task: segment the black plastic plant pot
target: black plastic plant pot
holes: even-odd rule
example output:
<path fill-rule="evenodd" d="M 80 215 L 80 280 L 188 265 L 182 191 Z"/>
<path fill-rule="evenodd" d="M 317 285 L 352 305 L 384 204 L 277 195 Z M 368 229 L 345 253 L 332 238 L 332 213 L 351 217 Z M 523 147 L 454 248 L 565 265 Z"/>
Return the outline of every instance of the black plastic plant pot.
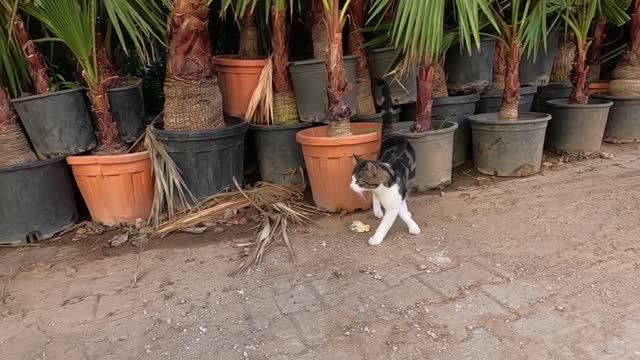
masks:
<path fill-rule="evenodd" d="M 374 114 L 368 115 L 359 115 L 353 116 L 350 120 L 350 122 L 355 123 L 363 122 L 366 123 L 382 123 L 382 112 Z M 400 121 L 402 109 L 398 108 L 393 110 L 392 115 L 392 123 L 396 123 Z"/>
<path fill-rule="evenodd" d="M 636 96 L 614 96 L 607 93 L 602 94 L 596 94 L 592 95 L 592 99 L 598 99 L 614 101 L 609 113 L 604 135 L 604 141 L 612 143 L 629 143 L 640 142 L 640 122 L 637 115 L 640 114 L 640 97 Z"/>
<path fill-rule="evenodd" d="M 146 115 L 142 90 L 142 80 L 137 78 L 125 79 L 123 81 L 123 85 L 118 87 L 107 90 L 111 110 L 115 119 L 118 123 L 120 127 L 122 139 L 127 143 L 132 143 L 141 135 L 145 127 L 145 121 Z"/>
<path fill-rule="evenodd" d="M 519 75 L 521 84 L 526 84 L 540 86 L 546 86 L 550 80 L 550 75 L 555 55 L 557 51 L 560 28 L 554 28 L 549 32 L 547 39 L 547 44 L 546 48 L 541 45 L 536 56 L 528 56 L 524 53 L 519 68 Z"/>
<path fill-rule="evenodd" d="M 474 164 L 477 171 L 483 174 L 504 177 L 517 177 L 533 175 L 539 172 L 541 167 L 546 128 L 551 116 L 541 113 L 531 113 L 521 112 L 517 121 L 499 121 L 497 113 L 473 115 L 469 117 L 472 133 Z"/>
<path fill-rule="evenodd" d="M 481 95 L 476 108 L 476 114 L 495 113 L 499 112 L 501 107 L 503 93 L 503 89 L 493 89 L 481 94 Z M 537 91 L 537 87 L 532 85 L 525 85 L 520 88 L 520 100 L 518 110 L 520 112 L 531 112 L 535 95 Z"/>
<path fill-rule="evenodd" d="M 0 244 L 17 244 L 49 239 L 55 234 L 73 224 L 77 221 L 77 209 L 73 186 L 73 178 L 64 158 L 56 158 L 0 168 Z"/>
<path fill-rule="evenodd" d="M 547 132 L 546 147 L 551 150 L 562 153 L 592 153 L 600 150 L 610 109 L 614 105 L 612 101 L 594 98 L 589 100 L 588 104 L 570 104 L 567 99 L 557 99 L 547 101 L 547 107 L 552 119 L 549 123 Z"/>
<path fill-rule="evenodd" d="M 297 61 L 289 63 L 289 70 L 292 79 L 300 120 L 304 122 L 323 122 L 326 117 L 326 109 L 328 105 L 327 94 L 327 77 L 325 61 L 312 59 L 312 60 Z M 357 95 L 355 90 L 356 78 L 356 65 L 357 57 L 353 55 L 344 56 L 343 60 L 348 82 L 352 85 L 354 90 L 347 96 L 347 101 L 351 110 L 352 114 L 356 114 L 357 100 Z"/>
<path fill-rule="evenodd" d="M 299 171 L 304 169 L 304 159 L 302 153 L 301 147 L 296 140 L 296 135 L 298 131 L 312 126 L 312 123 L 299 123 L 287 125 L 249 125 L 254 137 L 259 168 L 261 179 L 267 182 L 279 184 L 300 184 L 304 182 L 304 172 Z"/>
<path fill-rule="evenodd" d="M 84 89 L 80 88 L 72 89 L 37 95 L 18 98 L 11 100 L 14 106 L 29 138 L 39 158 L 45 159 L 77 154 L 93 149 L 97 143 Z"/>
<path fill-rule="evenodd" d="M 569 96 L 573 88 L 570 82 L 552 82 L 545 86 L 538 87 L 537 91 L 535 95 L 532 110 L 536 112 L 548 113 L 546 101 L 550 100 L 557 99 L 568 99 Z"/>
<path fill-rule="evenodd" d="M 447 86 L 450 93 L 459 93 L 482 92 L 490 88 L 492 84 L 492 79 L 493 63 L 496 41 L 494 38 L 481 41 L 480 51 L 474 46 L 470 56 L 468 50 L 462 49 L 458 46 L 453 46 L 447 51 L 445 65 L 445 71 L 447 75 Z"/>
<path fill-rule="evenodd" d="M 229 187 L 234 187 L 233 176 L 241 186 L 243 182 L 243 169 L 245 142 L 245 134 L 249 124 L 242 119 L 234 117 L 225 118 L 226 128 L 195 132 L 189 132 L 167 131 L 156 128 L 153 129 L 156 138 L 162 142 L 179 169 L 187 187 L 197 199 L 202 199 L 220 192 Z"/>
<path fill-rule="evenodd" d="M 407 76 L 400 80 L 394 80 L 393 75 L 388 75 L 393 69 L 394 60 L 397 54 L 397 50 L 391 46 L 385 48 L 375 49 L 368 52 L 368 57 L 370 73 L 372 79 L 385 79 L 388 83 L 391 92 L 392 104 L 399 105 L 415 102 L 417 93 L 416 74 L 415 68 L 407 74 Z M 383 100 L 380 86 L 374 86 L 374 95 L 375 101 L 378 106 L 382 106 Z"/>

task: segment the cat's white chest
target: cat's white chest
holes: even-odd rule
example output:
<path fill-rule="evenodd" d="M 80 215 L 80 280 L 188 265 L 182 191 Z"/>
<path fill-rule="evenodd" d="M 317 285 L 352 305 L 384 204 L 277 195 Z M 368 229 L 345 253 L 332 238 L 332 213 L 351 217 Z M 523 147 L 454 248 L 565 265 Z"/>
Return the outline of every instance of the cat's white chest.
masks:
<path fill-rule="evenodd" d="M 399 209 L 402 204 L 402 197 L 399 191 L 399 187 L 396 183 L 390 187 L 386 187 L 382 185 L 378 186 L 374 191 L 375 195 L 381 204 L 386 210 L 393 209 Z"/>

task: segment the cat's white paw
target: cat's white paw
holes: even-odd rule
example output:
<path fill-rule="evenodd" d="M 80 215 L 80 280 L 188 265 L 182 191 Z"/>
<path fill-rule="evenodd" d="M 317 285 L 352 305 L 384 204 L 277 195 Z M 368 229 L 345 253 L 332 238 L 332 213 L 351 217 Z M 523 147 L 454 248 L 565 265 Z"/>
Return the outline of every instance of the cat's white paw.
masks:
<path fill-rule="evenodd" d="M 373 212 L 375 217 L 379 219 L 381 219 L 384 215 L 382 209 L 375 209 L 374 207 Z"/>
<path fill-rule="evenodd" d="M 411 226 L 409 229 L 409 233 L 413 235 L 419 235 L 421 233 L 421 229 L 416 225 L 417 226 Z"/>
<path fill-rule="evenodd" d="M 373 246 L 380 245 L 383 241 L 383 239 L 381 238 L 377 238 L 375 235 L 368 240 L 369 245 L 375 245 Z"/>

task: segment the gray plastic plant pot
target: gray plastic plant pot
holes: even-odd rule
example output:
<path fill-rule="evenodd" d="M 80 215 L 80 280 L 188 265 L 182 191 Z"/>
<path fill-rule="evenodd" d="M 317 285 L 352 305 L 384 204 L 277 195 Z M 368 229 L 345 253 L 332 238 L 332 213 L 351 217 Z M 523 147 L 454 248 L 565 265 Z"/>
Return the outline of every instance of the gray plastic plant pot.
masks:
<path fill-rule="evenodd" d="M 417 191 L 424 191 L 432 189 L 442 189 L 451 183 L 453 151 L 454 134 L 458 127 L 457 123 L 450 121 L 442 121 L 434 120 L 432 123 L 432 131 L 421 133 L 412 133 L 409 129 L 412 123 L 410 122 L 401 122 L 394 125 L 394 135 L 405 138 L 411 143 L 415 150 L 416 154 L 416 175 L 414 187 Z"/>
<path fill-rule="evenodd" d="M 481 95 L 476 108 L 476 114 L 495 113 L 499 112 L 502 104 L 503 90 L 501 89 L 493 89 L 481 94 Z M 537 86 L 525 85 L 520 88 L 520 100 L 518 108 L 519 112 L 529 112 L 532 110 L 533 102 L 537 90 Z"/>
<path fill-rule="evenodd" d="M 480 51 L 474 46 L 470 56 L 468 50 L 459 48 L 461 46 L 453 46 L 447 51 L 445 65 L 445 72 L 447 75 L 447 86 L 450 93 L 457 93 L 482 92 L 490 88 L 492 84 L 492 75 L 493 63 L 496 41 L 495 39 L 486 39 L 481 41 Z"/>
<path fill-rule="evenodd" d="M 472 134 L 474 163 L 476 170 L 483 174 L 505 177 L 517 177 L 533 175 L 540 171 L 542 159 L 546 128 L 551 116 L 543 113 L 533 113 L 521 112 L 517 121 L 498 121 L 498 113 L 480 114 L 470 116 L 469 120 L 471 124 Z"/>
<path fill-rule="evenodd" d="M 569 96 L 573 88 L 570 82 L 552 82 L 545 86 L 538 87 L 537 91 L 535 95 L 532 110 L 535 112 L 548 113 L 546 101 L 550 100 L 557 99 L 568 99 Z"/>
<path fill-rule="evenodd" d="M 519 67 L 519 71 L 520 83 L 539 86 L 546 86 L 550 80 L 550 75 L 555 55 L 557 51 L 560 28 L 554 28 L 547 34 L 547 42 L 546 49 L 541 43 L 536 56 L 529 56 L 525 53 L 523 53 L 522 60 Z"/>
<path fill-rule="evenodd" d="M 640 120 L 638 117 L 640 113 L 640 97 L 636 96 L 614 96 L 607 93 L 597 94 L 592 95 L 592 99 L 597 99 L 608 100 L 613 102 L 609 113 L 604 135 L 604 141 L 612 143 L 627 143 L 640 142 Z"/>
<path fill-rule="evenodd" d="M 349 120 L 353 123 L 365 122 L 368 123 L 382 123 L 382 112 L 374 114 L 368 115 L 358 115 L 354 116 Z M 393 110 L 392 115 L 392 123 L 396 123 L 400 121 L 401 111 L 403 111 L 399 108 Z"/>
<path fill-rule="evenodd" d="M 610 100 L 598 99 L 593 98 L 589 100 L 589 104 L 570 104 L 567 99 L 557 99 L 547 101 L 547 108 L 553 119 L 549 122 L 546 141 L 546 147 L 551 150 L 562 153 L 592 153 L 600 150 L 610 109 L 614 103 Z"/>
<path fill-rule="evenodd" d="M 326 112 L 328 104 L 327 95 L 327 75 L 325 61 L 312 59 L 311 60 L 297 61 L 289 63 L 289 71 L 292 79 L 300 120 L 304 122 L 324 122 L 326 118 Z M 357 96 L 355 88 L 356 80 L 356 65 L 357 57 L 354 55 L 349 55 L 342 58 L 347 76 L 347 80 L 352 87 L 352 91 L 347 96 L 347 100 L 352 114 L 356 115 L 357 100 Z"/>
<path fill-rule="evenodd" d="M 393 105 L 400 105 L 415 102 L 417 90 L 416 77 L 416 69 L 414 69 L 407 74 L 407 76 L 401 79 L 394 79 L 394 75 L 389 73 L 394 70 L 392 66 L 397 55 L 397 50 L 391 46 L 385 48 L 375 49 L 368 52 L 368 57 L 370 73 L 372 79 L 384 79 L 388 82 L 391 93 L 392 101 Z M 374 85 L 374 97 L 377 105 L 382 106 L 383 100 L 380 87 Z"/>

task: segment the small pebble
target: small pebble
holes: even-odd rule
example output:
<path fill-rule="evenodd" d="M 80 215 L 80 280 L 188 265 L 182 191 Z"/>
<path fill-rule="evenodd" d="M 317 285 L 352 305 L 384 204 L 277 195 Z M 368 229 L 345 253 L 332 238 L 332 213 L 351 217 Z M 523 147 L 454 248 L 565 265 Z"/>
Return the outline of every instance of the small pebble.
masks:
<path fill-rule="evenodd" d="M 347 331 L 343 334 L 346 336 L 350 336 L 350 333 L 351 332 Z"/>

